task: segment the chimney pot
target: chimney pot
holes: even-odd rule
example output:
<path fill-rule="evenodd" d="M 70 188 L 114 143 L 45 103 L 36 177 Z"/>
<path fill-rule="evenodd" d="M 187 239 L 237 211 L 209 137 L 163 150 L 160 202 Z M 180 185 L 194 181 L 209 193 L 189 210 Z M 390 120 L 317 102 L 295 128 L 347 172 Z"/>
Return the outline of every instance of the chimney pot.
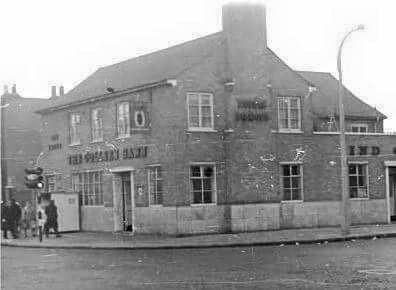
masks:
<path fill-rule="evenodd" d="M 59 96 L 63 96 L 64 94 L 64 88 L 65 87 L 61 86 L 59 88 Z"/>
<path fill-rule="evenodd" d="M 56 86 L 51 86 L 51 97 L 56 97 Z"/>
<path fill-rule="evenodd" d="M 12 89 L 12 94 L 16 95 L 17 94 L 16 85 L 17 84 L 13 84 Z"/>
<path fill-rule="evenodd" d="M 8 89 L 8 85 L 4 85 L 4 94 L 8 94 L 9 93 Z"/>

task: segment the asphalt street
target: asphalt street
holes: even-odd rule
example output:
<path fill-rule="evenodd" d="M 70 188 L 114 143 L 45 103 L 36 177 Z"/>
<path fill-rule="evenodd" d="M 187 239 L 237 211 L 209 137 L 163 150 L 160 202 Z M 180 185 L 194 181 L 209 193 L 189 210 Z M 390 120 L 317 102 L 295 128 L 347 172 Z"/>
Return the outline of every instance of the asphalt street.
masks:
<path fill-rule="evenodd" d="M 278 289 L 396 289 L 396 238 L 372 240 L 359 240 L 347 242 L 295 245 L 251 247 L 160 250 L 78 250 L 21 248 L 3 247 L 1 260 L 2 264 L 2 289 L 107 289 Z"/>

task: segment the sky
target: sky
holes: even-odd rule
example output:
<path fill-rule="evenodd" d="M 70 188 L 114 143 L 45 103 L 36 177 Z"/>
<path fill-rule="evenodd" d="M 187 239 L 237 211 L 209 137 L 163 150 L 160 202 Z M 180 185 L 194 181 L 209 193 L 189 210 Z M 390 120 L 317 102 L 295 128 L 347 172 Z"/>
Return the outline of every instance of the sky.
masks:
<path fill-rule="evenodd" d="M 25 97 L 49 98 L 51 85 L 63 85 L 67 92 L 100 67 L 108 65 L 210 34 L 221 30 L 221 6 L 231 1 L 215 0 L 178 0 L 156 1 L 113 0 L 109 1 L 71 0 L 25 0 L 0 0 L 0 80 L 1 90 L 6 83 L 10 88 L 15 82 L 19 94 Z M 343 0 L 265 0 L 253 2 L 263 2 L 267 8 L 267 28 L 268 46 L 278 54 L 288 65 L 297 70 L 327 71 L 337 76 L 336 57 L 338 46 L 345 33 L 360 23 L 365 25 L 365 30 L 354 33 L 345 45 L 343 52 L 343 72 L 344 84 L 356 95 L 388 116 L 384 126 L 387 131 L 396 131 L 396 91 L 394 70 L 396 66 L 396 40 L 394 30 L 396 23 L 395 11 L 396 5 L 390 0 L 365 1 Z"/>

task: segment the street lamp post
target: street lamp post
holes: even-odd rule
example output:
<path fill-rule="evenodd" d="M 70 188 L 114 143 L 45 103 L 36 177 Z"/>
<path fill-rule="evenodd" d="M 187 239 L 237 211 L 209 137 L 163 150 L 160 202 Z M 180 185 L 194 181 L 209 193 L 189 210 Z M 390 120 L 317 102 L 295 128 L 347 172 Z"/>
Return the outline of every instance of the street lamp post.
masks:
<path fill-rule="evenodd" d="M 338 50 L 337 62 L 337 66 L 339 77 L 338 95 L 339 115 L 340 140 L 341 162 L 341 175 L 342 197 L 342 208 L 343 218 L 341 226 L 342 233 L 345 235 L 349 234 L 350 218 L 349 210 L 350 208 L 350 200 L 348 188 L 348 177 L 347 179 L 348 171 L 346 150 L 345 129 L 345 117 L 343 100 L 344 96 L 344 88 L 342 82 L 342 65 L 341 61 L 342 51 L 343 46 L 346 40 L 353 32 L 365 29 L 363 25 L 359 25 L 347 33 L 342 40 Z"/>

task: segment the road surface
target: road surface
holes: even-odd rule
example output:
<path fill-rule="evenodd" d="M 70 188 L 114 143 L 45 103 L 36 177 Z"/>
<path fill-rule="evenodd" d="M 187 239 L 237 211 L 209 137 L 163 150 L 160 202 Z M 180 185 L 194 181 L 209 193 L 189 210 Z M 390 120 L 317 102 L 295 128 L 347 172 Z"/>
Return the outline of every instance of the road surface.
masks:
<path fill-rule="evenodd" d="M 37 249 L 2 247 L 2 289 L 104 289 L 108 290 L 113 289 L 396 289 L 396 238 L 368 240 L 322 244 L 221 248 L 160 250 L 93 250 Z"/>

